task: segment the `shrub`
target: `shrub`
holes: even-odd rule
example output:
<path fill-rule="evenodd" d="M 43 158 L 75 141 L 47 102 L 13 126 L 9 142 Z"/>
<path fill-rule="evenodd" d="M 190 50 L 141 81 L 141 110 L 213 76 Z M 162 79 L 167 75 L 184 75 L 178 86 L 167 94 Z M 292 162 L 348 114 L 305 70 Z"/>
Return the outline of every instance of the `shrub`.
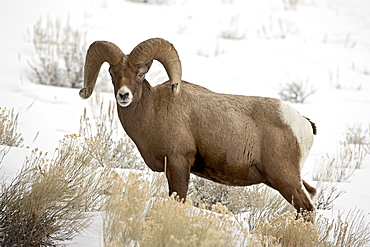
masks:
<path fill-rule="evenodd" d="M 217 183 L 209 180 L 194 176 L 192 176 L 189 191 L 189 195 L 192 199 L 195 205 L 198 206 L 202 204 L 206 204 L 208 209 L 211 209 L 213 205 L 215 205 L 218 203 L 228 208 L 231 212 L 235 214 L 244 212 L 247 210 L 251 200 L 248 196 L 248 191 L 247 187 L 237 187 L 229 186 Z"/>
<path fill-rule="evenodd" d="M 221 27 L 220 36 L 221 38 L 235 40 L 242 40 L 246 38 L 246 31 L 244 27 L 240 25 L 240 23 L 244 23 L 240 21 L 240 15 L 234 13 L 230 16 L 226 16 L 226 24 Z M 223 21 L 221 18 L 221 22 Z"/>
<path fill-rule="evenodd" d="M 277 214 L 272 217 L 261 220 L 250 233 L 243 230 L 226 208 L 218 204 L 214 205 L 211 211 L 194 208 L 189 200 L 185 203 L 178 203 L 173 196 L 168 199 L 151 197 L 148 188 L 156 184 L 145 182 L 142 176 L 137 174 L 131 174 L 122 179 L 122 176 L 116 174 L 114 192 L 112 190 L 107 204 L 104 225 L 105 246 L 311 246 L 366 246 L 369 240 L 370 231 L 364 215 L 361 211 L 349 213 L 344 221 L 341 214 L 336 219 L 330 220 L 320 215 L 316 218 L 315 224 L 305 221 L 303 216 L 290 212 L 286 212 L 282 214 Z"/>
<path fill-rule="evenodd" d="M 83 79 L 83 65 L 85 56 L 86 46 L 85 40 L 86 34 L 73 28 L 70 24 L 68 20 L 64 27 L 60 20 L 56 19 L 54 22 L 48 19 L 45 24 L 42 18 L 33 26 L 33 43 L 37 57 L 36 61 L 28 62 L 33 71 L 31 78 L 36 83 L 56 86 L 71 87 L 75 88 L 82 87 Z"/>
<path fill-rule="evenodd" d="M 360 169 L 362 164 L 365 157 L 368 152 L 367 130 L 362 130 L 361 126 L 356 125 L 353 127 L 347 127 L 345 133 L 345 141 L 340 144 L 336 153 L 332 155 L 327 154 L 317 161 L 314 169 L 313 178 L 315 180 L 321 182 L 331 183 L 342 182 L 349 182 L 353 175 L 356 169 Z M 325 185 L 321 183 L 321 185 L 324 185 L 325 190 L 331 186 Z M 336 190 L 332 188 L 331 191 L 333 192 Z"/>
<path fill-rule="evenodd" d="M 297 79 L 297 81 L 293 81 L 289 83 L 286 83 L 284 87 L 282 87 L 278 93 L 281 99 L 285 101 L 288 101 L 294 103 L 304 103 L 305 101 L 308 97 L 316 92 L 316 90 L 311 87 L 312 88 L 307 88 L 308 78 L 305 81 Z"/>
<path fill-rule="evenodd" d="M 213 206 L 213 213 L 207 210 L 203 210 L 193 207 L 190 197 L 185 203 L 179 203 L 176 199 L 174 194 L 172 197 L 153 197 L 153 188 L 158 187 L 163 188 L 163 184 L 166 184 L 163 174 L 157 175 L 163 178 L 151 180 L 144 179 L 143 175 L 134 174 L 122 175 L 114 174 L 114 185 L 111 189 L 106 205 L 106 212 L 104 220 L 104 236 L 105 246 L 237 246 L 247 246 L 249 238 L 225 207 L 218 204 Z"/>
<path fill-rule="evenodd" d="M 280 214 L 288 212 L 296 212 L 292 205 L 287 202 L 277 191 L 270 188 L 262 184 L 248 187 L 249 191 L 246 196 L 250 198 L 251 201 L 246 214 L 244 214 L 244 220 L 247 225 L 249 230 L 255 229 L 258 224 L 263 221 L 268 220 L 273 217 Z"/>
<path fill-rule="evenodd" d="M 345 193 L 345 190 L 342 190 L 338 189 L 338 183 L 336 182 L 325 182 L 319 181 L 316 186 L 317 192 L 316 196 L 314 198 L 316 205 L 317 209 L 326 210 L 330 210 L 332 209 L 334 205 L 334 201 Z"/>
<path fill-rule="evenodd" d="M 239 220 L 244 222 L 250 230 L 254 229 L 259 222 L 270 218 L 278 214 L 289 211 L 294 211 L 293 207 L 276 191 L 262 184 L 244 187 L 238 187 L 223 185 L 198 177 L 193 177 L 189 192 L 189 195 L 192 199 L 195 205 L 198 206 L 205 204 L 205 208 L 210 209 L 216 204 L 220 204 L 226 207 L 234 214 L 238 214 L 245 213 L 240 215 L 243 219 Z"/>
<path fill-rule="evenodd" d="M 299 246 L 306 247 L 318 246 L 319 239 L 319 235 L 317 230 L 312 223 L 306 221 L 302 216 L 295 213 L 285 212 L 287 213 L 280 214 L 273 217 L 268 220 L 265 220 L 259 223 L 256 228 L 252 233 L 262 236 L 261 242 L 266 246 Z"/>
<path fill-rule="evenodd" d="M 178 203 L 173 196 L 167 200 L 157 200 L 146 216 L 145 233 L 143 237 L 143 246 L 167 246 L 235 246 L 232 242 L 232 232 L 238 230 L 238 226 L 231 216 L 227 214 L 227 209 L 219 205 L 212 210 L 217 210 L 218 214 L 206 211 L 196 210 L 192 205 L 191 200 L 185 203 Z"/>
<path fill-rule="evenodd" d="M 362 210 L 353 209 L 349 211 L 345 217 L 344 217 L 343 213 L 338 215 L 337 217 L 331 220 L 326 218 L 321 215 L 317 217 L 315 225 L 317 228 L 320 236 L 319 241 L 319 246 L 342 247 L 356 247 L 369 246 L 370 240 L 370 223 L 366 223 L 366 216 Z"/>
<path fill-rule="evenodd" d="M 0 108 L 0 145 L 9 146 L 21 147 L 23 143 L 23 139 L 20 133 L 17 132 L 18 120 L 18 114 L 14 114 L 14 110 L 9 110 L 5 108 Z"/>
<path fill-rule="evenodd" d="M 109 170 L 98 169 L 98 165 L 77 136 L 69 136 L 62 140 L 59 147 L 56 151 L 54 160 L 47 160 L 47 154 L 34 150 L 31 156 L 27 159 L 20 172 L 9 185 L 1 183 L 0 210 L 0 224 L 3 246 L 52 246 L 58 241 L 70 239 L 85 228 L 90 223 L 89 211 L 99 208 L 103 192 L 108 185 L 105 178 Z"/>
<path fill-rule="evenodd" d="M 316 160 L 316 161 L 313 173 L 313 180 L 318 181 L 316 187 L 317 191 L 317 195 L 315 197 L 316 205 L 318 209 L 330 210 L 333 206 L 334 201 L 346 192 L 338 189 L 338 183 L 343 182 L 349 182 L 353 175 L 357 164 L 353 159 L 352 152 L 348 145 L 341 145 L 336 154 L 323 156 L 320 160 Z"/>
<path fill-rule="evenodd" d="M 344 143 L 340 145 L 336 154 L 331 155 L 327 154 L 320 159 L 321 160 L 316 161 L 315 167 L 313 173 L 313 178 L 315 181 L 330 182 L 349 182 L 353 175 L 356 168 L 361 167 L 362 159 L 360 161 L 350 145 Z"/>
<path fill-rule="evenodd" d="M 370 153 L 370 123 L 367 128 L 364 128 L 361 124 L 357 123 L 355 123 L 350 125 L 350 124 L 346 125 L 345 134 L 345 143 L 352 144 L 352 145 L 357 152 L 359 157 L 364 156 L 369 153 Z"/>
<path fill-rule="evenodd" d="M 147 204 L 150 200 L 150 196 L 147 192 L 149 191 L 149 184 L 145 184 L 145 181 L 137 174 L 128 174 L 125 178 L 117 173 L 113 173 L 111 180 L 113 185 L 109 190 L 108 195 L 109 195 L 105 204 L 104 229 L 104 245 L 108 247 L 111 246 L 139 246 L 135 244 L 139 241 L 142 233 L 144 212 L 147 212 Z"/>
<path fill-rule="evenodd" d="M 126 135 L 121 126 L 116 115 L 116 104 L 110 101 L 107 105 L 102 102 L 98 94 L 96 94 L 96 98 L 90 101 L 91 105 L 90 108 L 93 109 L 99 108 L 93 111 L 97 113 L 90 119 L 87 115 L 86 108 L 80 122 L 80 135 L 90 140 L 94 140 L 94 142 L 90 142 L 88 149 L 92 149 L 96 151 L 91 153 L 97 161 L 103 166 L 122 168 L 139 169 L 141 170 L 146 168 L 145 164 L 132 140 Z M 102 147 L 96 150 L 95 146 Z"/>
<path fill-rule="evenodd" d="M 370 224 L 366 222 L 366 215 L 360 210 L 351 210 L 344 218 L 344 214 L 340 214 L 335 218 L 330 220 L 322 215 L 317 215 L 314 224 L 310 222 L 305 221 L 303 216 L 288 212 L 277 215 L 268 220 L 261 221 L 257 226 L 255 230 L 251 231 L 252 234 L 259 236 L 259 241 L 262 246 L 305 246 L 309 247 L 313 246 L 322 247 L 341 247 L 346 246 L 350 247 L 354 246 L 358 247 L 363 246 L 368 246 L 370 239 Z"/>
<path fill-rule="evenodd" d="M 317 188 L 318 193 L 315 199 L 318 209 L 330 210 L 333 206 L 334 201 L 346 192 L 338 189 L 338 183 L 349 182 L 357 169 L 360 169 L 365 157 L 369 152 L 369 130 L 363 130 L 362 125 L 354 124 L 356 125 L 346 127 L 345 134 L 345 140 L 340 144 L 336 153 L 332 155 L 327 154 L 317 161 L 316 162 L 313 174 L 313 180 L 318 181 Z"/>

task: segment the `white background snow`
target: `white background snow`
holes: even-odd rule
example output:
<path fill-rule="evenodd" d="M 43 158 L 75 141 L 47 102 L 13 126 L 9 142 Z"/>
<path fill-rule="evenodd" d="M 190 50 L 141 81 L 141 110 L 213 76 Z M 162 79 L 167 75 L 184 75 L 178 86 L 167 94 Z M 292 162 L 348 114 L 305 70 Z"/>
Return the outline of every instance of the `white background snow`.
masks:
<path fill-rule="evenodd" d="M 33 148 L 51 152 L 56 148 L 60 139 L 67 134 L 78 133 L 80 117 L 88 103 L 80 99 L 77 89 L 60 88 L 33 84 L 29 78 L 31 70 L 27 62 L 34 58 L 35 52 L 30 39 L 33 26 L 40 18 L 60 19 L 65 24 L 68 19 L 74 28 L 87 32 L 87 45 L 96 40 L 107 40 L 115 43 L 126 53 L 143 40 L 154 37 L 164 37 L 176 46 L 182 62 L 184 80 L 201 85 L 217 92 L 237 94 L 276 97 L 281 86 L 295 80 L 308 80 L 308 85 L 318 90 L 303 104 L 291 104 L 297 109 L 316 123 L 318 131 L 310 156 L 305 164 L 304 175 L 308 181 L 316 160 L 327 153 L 334 153 L 343 137 L 346 124 L 358 123 L 366 127 L 370 122 L 370 2 L 365 0 L 298 0 L 297 8 L 284 8 L 284 0 L 238 0 L 162 1 L 166 4 L 144 4 L 121 0 L 0 0 L 0 107 L 13 108 L 19 115 L 19 131 L 25 139 L 25 148 L 12 148 L 0 167 L 0 172 L 7 178 L 13 177 Z M 356 172 L 350 183 L 344 184 L 345 194 L 335 201 L 335 208 L 328 214 L 358 208 L 370 214 L 370 158 L 366 157 L 361 169 Z M 68 243 L 69 246 L 103 246 L 101 220 L 99 216 L 85 233 Z M 147 75 L 153 86 L 167 80 L 164 70 L 158 75 Z M 222 38 L 223 32 L 232 30 L 242 39 L 236 40 Z M 107 94 L 107 98 L 115 99 L 113 94 Z"/>

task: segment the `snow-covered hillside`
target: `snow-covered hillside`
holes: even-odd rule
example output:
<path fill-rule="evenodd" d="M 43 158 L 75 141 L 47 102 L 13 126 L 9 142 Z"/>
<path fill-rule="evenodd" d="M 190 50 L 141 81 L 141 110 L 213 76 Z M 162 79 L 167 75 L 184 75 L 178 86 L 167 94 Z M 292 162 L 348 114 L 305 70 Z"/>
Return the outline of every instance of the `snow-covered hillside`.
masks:
<path fill-rule="evenodd" d="M 0 31 L 0 107 L 13 108 L 19 115 L 19 131 L 25 139 L 25 148 L 12 148 L 4 160 L 0 171 L 7 178 L 13 177 L 33 148 L 51 152 L 58 146 L 58 142 L 65 134 L 78 133 L 80 117 L 88 103 L 80 99 L 77 89 L 62 88 L 33 84 L 29 78 L 32 69 L 28 64 L 36 55 L 30 39 L 34 24 L 41 18 L 60 19 L 62 23 L 69 21 L 73 27 L 87 33 L 87 45 L 96 40 L 107 40 L 115 43 L 126 53 L 143 40 L 154 37 L 162 37 L 174 44 L 179 53 L 183 68 L 183 79 L 208 88 L 216 92 L 277 97 L 282 86 L 293 81 L 305 81 L 317 91 L 303 104 L 292 104 L 295 108 L 315 122 L 318 128 L 318 134 L 304 170 L 304 176 L 309 176 L 315 164 L 315 160 L 326 154 L 336 152 L 347 124 L 361 124 L 366 128 L 370 123 L 370 4 L 365 0 L 298 0 L 296 5 L 288 5 L 289 1 L 277 0 L 246 1 L 242 0 L 160 1 L 153 0 L 146 4 L 125 0 L 60 0 L 56 1 L 40 0 L 25 0 L 9 1 L 1 0 Z M 347 193 L 336 200 L 333 212 L 359 208 L 370 214 L 370 194 L 367 189 L 370 185 L 370 159 L 369 155 L 351 180 L 342 186 Z M 94 224 L 87 232 L 88 238 L 82 236 L 72 242 L 69 246 L 101 246 L 101 220 L 99 216 Z M 167 80 L 165 72 L 157 62 L 148 75 L 148 80 L 154 85 Z M 106 98 L 114 99 L 113 94 L 106 94 Z"/>

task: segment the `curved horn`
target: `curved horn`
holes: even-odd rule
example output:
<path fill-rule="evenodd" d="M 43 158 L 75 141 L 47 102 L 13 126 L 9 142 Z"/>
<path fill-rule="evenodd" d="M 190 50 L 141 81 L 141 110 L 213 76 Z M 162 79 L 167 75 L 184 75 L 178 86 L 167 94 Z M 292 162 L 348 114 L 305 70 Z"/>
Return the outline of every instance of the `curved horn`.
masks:
<path fill-rule="evenodd" d="M 154 38 L 142 42 L 133 49 L 129 56 L 129 62 L 135 66 L 147 63 L 154 59 L 160 62 L 164 67 L 169 77 L 171 84 L 172 90 L 176 96 L 179 93 L 182 73 L 181 63 L 177 52 L 173 45 L 167 41 L 163 39 L 159 38 Z"/>
<path fill-rule="evenodd" d="M 84 69 L 84 88 L 81 89 L 79 93 L 82 99 L 86 99 L 90 97 L 94 89 L 96 82 L 101 66 L 104 62 L 108 62 L 112 66 L 117 65 L 125 56 L 119 47 L 112 43 L 107 41 L 94 41 L 90 46 L 87 52 Z"/>

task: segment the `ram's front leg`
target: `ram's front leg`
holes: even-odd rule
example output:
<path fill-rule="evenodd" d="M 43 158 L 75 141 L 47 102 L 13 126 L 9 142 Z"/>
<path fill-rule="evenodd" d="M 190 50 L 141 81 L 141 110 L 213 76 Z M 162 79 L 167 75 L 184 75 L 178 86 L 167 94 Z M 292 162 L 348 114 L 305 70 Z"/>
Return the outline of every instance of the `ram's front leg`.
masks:
<path fill-rule="evenodd" d="M 186 200 L 186 195 L 187 195 L 190 176 L 190 164 L 184 156 L 166 156 L 165 161 L 165 167 L 164 171 L 166 175 L 169 187 L 169 193 L 170 197 L 175 191 L 180 200 L 181 199 Z"/>

